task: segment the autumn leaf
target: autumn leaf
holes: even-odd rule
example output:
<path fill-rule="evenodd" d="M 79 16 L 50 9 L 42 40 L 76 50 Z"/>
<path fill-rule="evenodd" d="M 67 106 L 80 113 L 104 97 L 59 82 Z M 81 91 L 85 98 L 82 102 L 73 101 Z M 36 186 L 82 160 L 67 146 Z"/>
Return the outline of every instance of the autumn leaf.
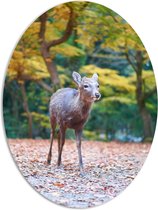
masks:
<path fill-rule="evenodd" d="M 82 142 L 82 148 L 84 159 L 84 166 L 85 176 L 80 176 L 78 164 L 76 160 L 77 154 L 75 141 L 66 140 L 64 147 L 63 156 L 62 155 L 63 168 L 59 168 L 56 166 L 57 152 L 57 141 L 53 141 L 53 152 L 51 165 L 45 164 L 49 146 L 49 140 L 33 140 L 29 139 L 23 140 L 19 139 L 17 140 L 9 140 L 9 145 L 18 167 L 29 184 L 31 184 L 35 190 L 53 202 L 69 207 L 74 207 L 79 208 L 100 205 L 110 200 L 120 194 L 131 183 L 138 173 L 142 166 L 150 149 L 150 144 L 121 143 L 113 141 L 108 143 L 91 141 L 86 141 Z"/>
<path fill-rule="evenodd" d="M 54 186 L 62 188 L 65 186 L 63 183 L 57 182 L 52 184 L 54 185 Z"/>

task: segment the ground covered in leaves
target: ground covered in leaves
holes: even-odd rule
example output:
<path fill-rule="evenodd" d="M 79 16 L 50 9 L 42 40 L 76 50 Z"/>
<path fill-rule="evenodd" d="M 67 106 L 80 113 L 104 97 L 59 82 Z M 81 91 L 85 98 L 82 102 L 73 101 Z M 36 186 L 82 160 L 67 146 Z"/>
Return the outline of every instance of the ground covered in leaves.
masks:
<path fill-rule="evenodd" d="M 150 144 L 134 143 L 129 143 L 109 142 L 109 143 L 90 141 L 82 141 L 82 149 L 84 166 L 85 176 L 81 176 L 79 171 L 77 151 L 75 141 L 67 140 L 64 146 L 62 160 L 63 165 L 60 169 L 56 166 L 57 158 L 57 142 L 54 140 L 53 147 L 52 161 L 51 165 L 47 165 L 46 161 L 49 148 L 49 140 L 32 140 L 28 139 L 26 140 L 9 140 L 9 145 L 14 158 L 21 172 L 28 182 L 32 185 L 35 190 L 48 199 L 56 203 L 67 207 L 84 208 L 95 206 L 105 203 L 115 197 L 128 186 L 139 172 L 147 156 L 150 148 Z"/>

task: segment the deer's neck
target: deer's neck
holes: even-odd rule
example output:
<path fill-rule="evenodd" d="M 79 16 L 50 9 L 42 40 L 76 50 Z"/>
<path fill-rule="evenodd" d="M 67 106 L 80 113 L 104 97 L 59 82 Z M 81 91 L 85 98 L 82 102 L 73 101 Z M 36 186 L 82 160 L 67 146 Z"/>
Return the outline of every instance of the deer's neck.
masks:
<path fill-rule="evenodd" d="M 76 99 L 76 102 L 77 108 L 80 112 L 82 116 L 83 114 L 83 118 L 85 115 L 88 115 L 91 109 L 91 106 L 93 102 L 86 101 L 83 97 L 82 99 L 82 97 L 79 92 L 78 95 Z"/>

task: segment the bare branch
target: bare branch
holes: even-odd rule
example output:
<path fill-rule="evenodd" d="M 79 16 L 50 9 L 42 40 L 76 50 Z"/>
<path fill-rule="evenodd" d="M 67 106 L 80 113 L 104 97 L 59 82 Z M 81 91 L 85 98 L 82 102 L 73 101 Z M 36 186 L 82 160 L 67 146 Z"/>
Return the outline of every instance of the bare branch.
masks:
<path fill-rule="evenodd" d="M 45 41 L 45 33 L 46 27 L 47 13 L 45 13 L 41 15 L 40 18 L 39 17 L 41 23 L 40 28 L 39 37 L 41 42 Z"/>
<path fill-rule="evenodd" d="M 70 14 L 68 22 L 66 28 L 62 37 L 58 39 L 54 40 L 51 41 L 47 43 L 47 47 L 48 49 L 53 46 L 60 44 L 66 41 L 70 36 L 73 30 L 74 24 L 74 13 L 72 8 L 70 6 L 69 8 L 70 10 Z"/>
<path fill-rule="evenodd" d="M 129 52 L 125 52 L 125 55 L 127 60 L 134 70 L 136 72 L 137 72 L 137 68 L 136 67 L 130 58 L 129 54 L 127 53 Z"/>

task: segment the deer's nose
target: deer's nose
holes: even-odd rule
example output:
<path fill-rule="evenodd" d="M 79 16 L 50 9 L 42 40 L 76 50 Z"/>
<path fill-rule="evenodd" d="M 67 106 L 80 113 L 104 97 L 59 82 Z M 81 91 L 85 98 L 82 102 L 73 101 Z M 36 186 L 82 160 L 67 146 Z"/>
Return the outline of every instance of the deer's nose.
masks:
<path fill-rule="evenodd" d="M 95 93 L 95 97 L 98 98 L 100 97 L 100 94 L 99 93 Z"/>

